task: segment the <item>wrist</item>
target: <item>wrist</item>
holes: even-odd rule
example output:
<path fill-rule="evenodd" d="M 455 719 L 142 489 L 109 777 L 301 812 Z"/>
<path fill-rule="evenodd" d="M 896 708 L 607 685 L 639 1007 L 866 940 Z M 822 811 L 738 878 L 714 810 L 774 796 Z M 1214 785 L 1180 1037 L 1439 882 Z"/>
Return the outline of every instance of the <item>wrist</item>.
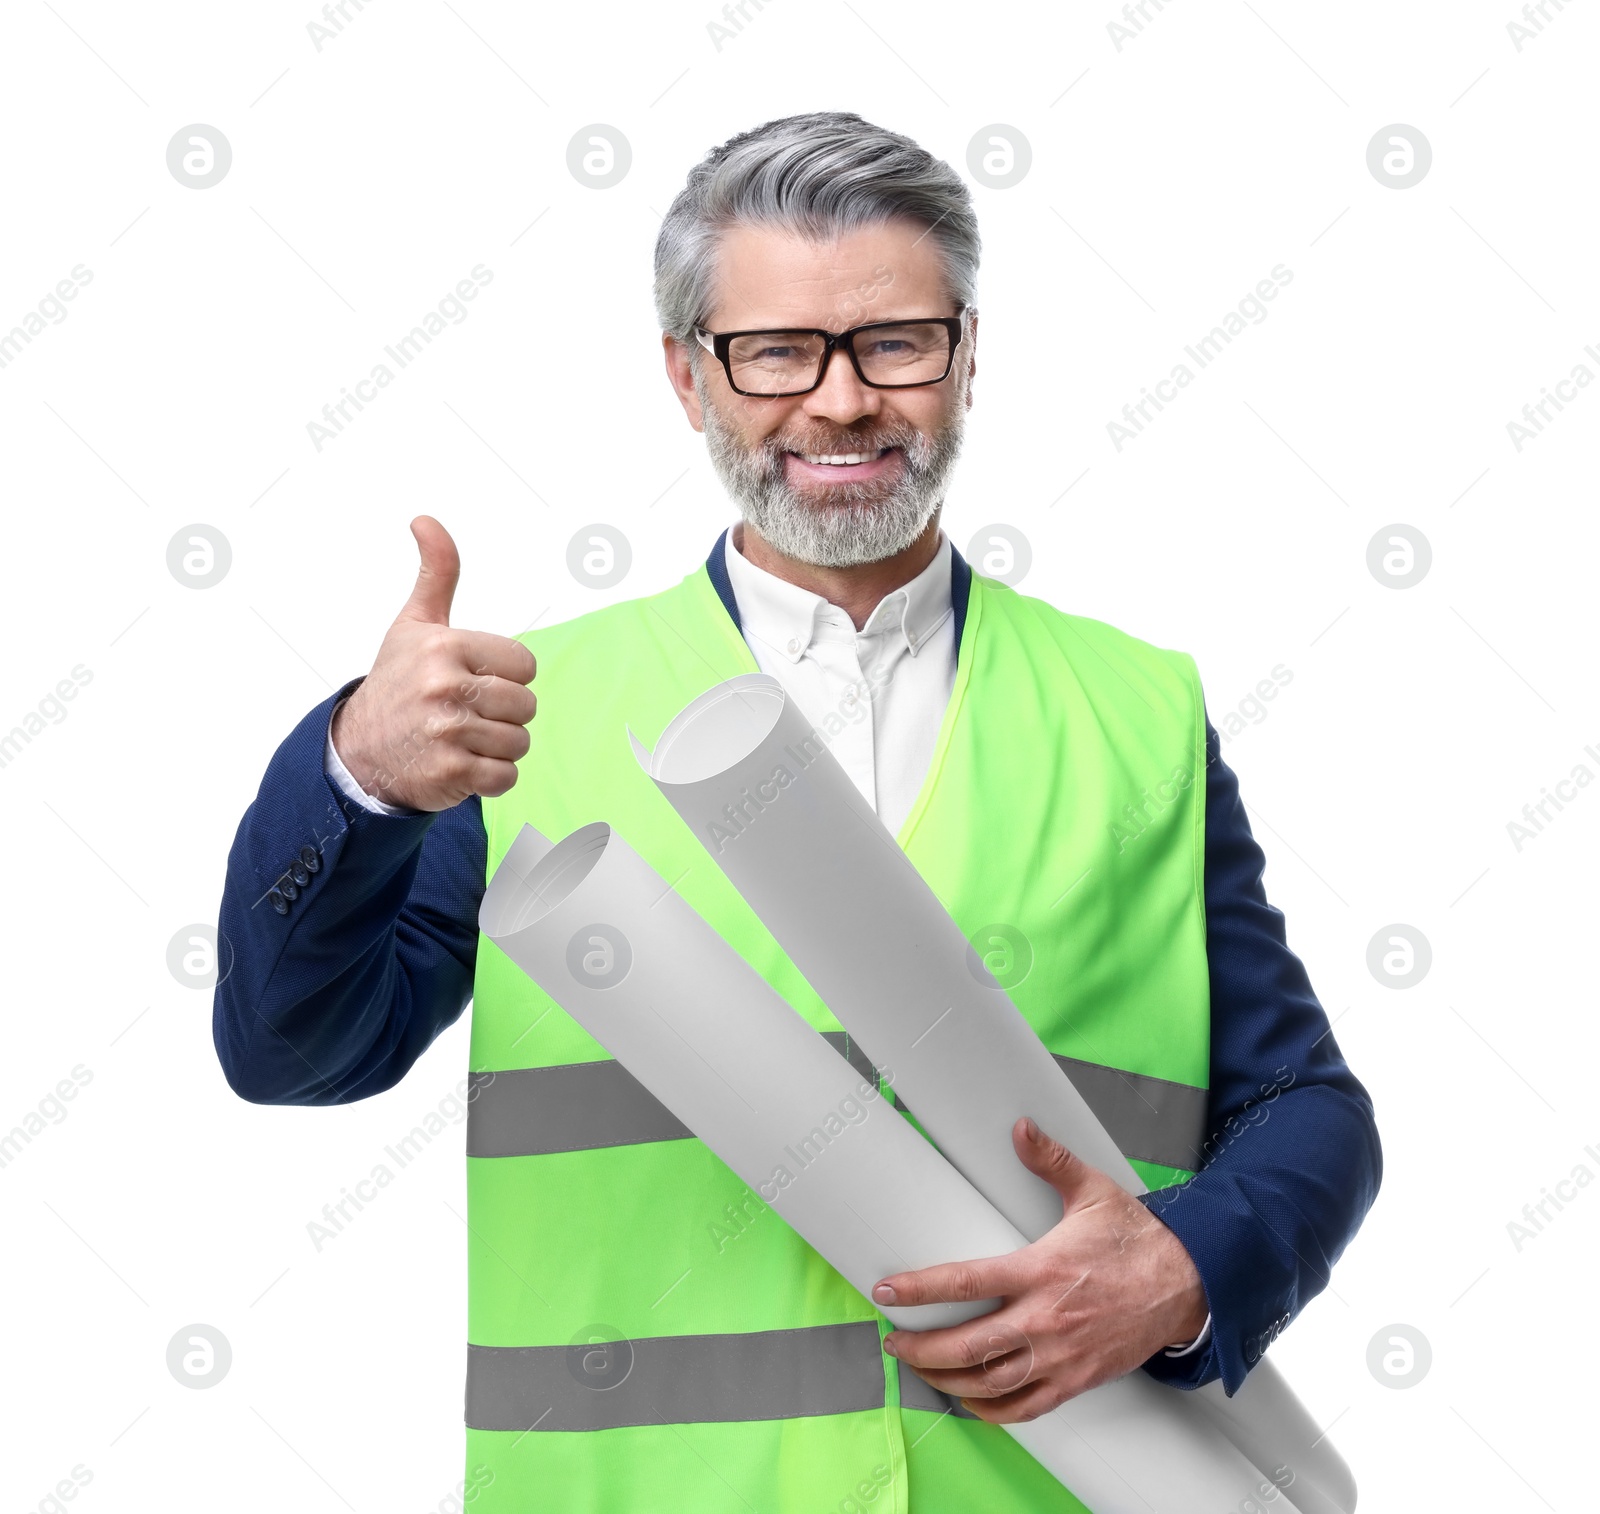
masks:
<path fill-rule="evenodd" d="M 1204 1293 L 1197 1279 L 1191 1296 L 1186 1301 L 1171 1328 L 1170 1337 L 1165 1349 L 1182 1351 L 1192 1348 L 1209 1326 L 1211 1317 Z"/>
<path fill-rule="evenodd" d="M 386 797 L 375 792 L 378 766 L 367 757 L 360 742 L 359 705 L 355 720 L 351 716 L 351 707 L 359 693 L 359 685 L 335 707 L 330 722 L 328 740 L 333 754 L 360 789 L 371 797 L 380 799 Z"/>
<path fill-rule="evenodd" d="M 421 812 L 404 805 L 386 802 L 363 787 L 349 769 L 334 744 L 333 735 L 334 719 L 330 718 L 324 741 L 324 757 L 323 764 L 325 776 L 350 803 L 367 812 L 392 817 L 411 817 Z M 345 698 L 341 698 L 334 711 L 335 716 L 343 706 Z"/>
<path fill-rule="evenodd" d="M 1162 1223 L 1168 1264 L 1172 1278 L 1171 1305 L 1166 1322 L 1169 1333 L 1165 1349 L 1191 1349 L 1208 1329 L 1212 1314 L 1203 1281 L 1193 1259 L 1179 1237 Z"/>

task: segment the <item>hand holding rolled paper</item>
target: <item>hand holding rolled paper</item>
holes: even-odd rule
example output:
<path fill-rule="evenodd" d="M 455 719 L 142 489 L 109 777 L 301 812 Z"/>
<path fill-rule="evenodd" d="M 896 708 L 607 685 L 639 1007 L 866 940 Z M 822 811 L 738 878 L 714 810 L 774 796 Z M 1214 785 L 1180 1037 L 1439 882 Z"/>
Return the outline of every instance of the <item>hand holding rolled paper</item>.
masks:
<path fill-rule="evenodd" d="M 880 1106 L 789 1181 L 770 1181 L 785 1162 L 785 1149 L 853 1091 L 859 1077 L 694 910 L 607 825 L 596 822 L 551 846 L 528 826 L 505 855 L 486 889 L 480 917 L 483 931 L 747 1183 L 758 1187 L 787 1222 L 864 1295 L 897 1264 L 909 1273 L 950 1258 L 1000 1256 L 1026 1249 L 1025 1238 L 899 1114 Z M 1200 1514 L 1238 1506 L 1260 1480 L 1255 1467 L 1167 1389 L 1135 1373 L 1078 1396 L 1034 1421 L 1004 1425 L 1006 1431 L 1097 1514 Z M 992 1298 L 938 1299 L 916 1305 L 878 1305 L 895 1326 L 946 1328 L 990 1311 Z M 586 958 L 597 935 L 618 948 L 602 965 Z M 1292 1514 L 1297 1505 L 1286 1498 L 1277 1507 Z"/>
<path fill-rule="evenodd" d="M 727 679 L 690 703 L 667 725 L 653 751 L 632 738 L 641 765 L 859 1046 L 897 1072 L 896 1089 L 950 1162 L 1030 1242 L 1043 1239 L 1061 1219 L 1060 1196 L 1014 1155 L 1010 1133 L 1016 1118 L 1028 1114 L 1133 1198 L 1147 1190 L 1117 1145 L 998 983 L 981 984 L 969 969 L 966 937 L 777 680 L 761 673 Z M 1150 1393 L 1149 1414 L 1169 1431 L 1203 1422 L 1269 1475 L 1294 1470 L 1294 1504 L 1308 1514 L 1349 1514 L 1355 1506 L 1355 1481 L 1325 1431 L 1270 1361 L 1262 1361 L 1231 1399 L 1216 1381 L 1193 1393 L 1173 1393 L 1139 1372 L 1072 1399 L 1043 1419 L 1005 1426 L 1026 1444 L 1040 1427 L 1063 1416 L 1098 1416 L 1120 1392 Z M 1206 1508 L 1194 1477 L 1178 1507 Z M 1207 1455 L 1197 1443 L 1193 1467 Z M 929 1006 L 948 1006 L 934 1019 Z"/>
<path fill-rule="evenodd" d="M 1078 1395 L 1130 1372 L 1162 1348 L 1196 1338 L 1208 1312 L 1200 1278 L 1182 1243 L 1160 1220 L 1104 1173 L 1087 1164 L 1024 1117 L 1012 1129 L 1013 1144 L 1020 1162 L 1058 1191 L 1065 1207 L 1060 1223 L 1038 1240 L 1006 1256 L 945 1264 L 889 1276 L 872 1289 L 873 1300 L 883 1306 L 1002 1297 L 1001 1309 L 974 1321 L 936 1330 L 895 1330 L 884 1346 L 940 1391 L 962 1399 L 977 1417 L 999 1424 L 1030 1421 Z"/>

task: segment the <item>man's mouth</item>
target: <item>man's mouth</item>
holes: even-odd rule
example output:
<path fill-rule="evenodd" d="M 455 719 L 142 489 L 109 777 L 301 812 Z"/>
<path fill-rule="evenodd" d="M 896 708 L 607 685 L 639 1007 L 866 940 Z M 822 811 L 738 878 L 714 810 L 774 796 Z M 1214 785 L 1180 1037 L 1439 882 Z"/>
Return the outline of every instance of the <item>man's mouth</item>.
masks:
<path fill-rule="evenodd" d="M 842 454 L 820 454 L 796 453 L 805 461 L 814 465 L 829 465 L 833 466 L 852 465 L 874 460 L 882 455 L 889 448 L 880 448 L 865 452 L 853 452 Z"/>
<path fill-rule="evenodd" d="M 900 467 L 900 449 L 893 447 L 880 447 L 875 449 L 828 453 L 786 452 L 786 472 L 792 481 L 850 482 L 871 480 L 886 476 Z"/>

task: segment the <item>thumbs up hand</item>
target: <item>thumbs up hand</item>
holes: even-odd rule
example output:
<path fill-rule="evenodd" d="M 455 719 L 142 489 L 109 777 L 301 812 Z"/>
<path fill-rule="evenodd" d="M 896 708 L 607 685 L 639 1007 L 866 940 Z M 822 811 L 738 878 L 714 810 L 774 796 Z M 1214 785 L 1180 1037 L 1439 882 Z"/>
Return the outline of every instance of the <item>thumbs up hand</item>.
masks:
<path fill-rule="evenodd" d="M 429 516 L 420 516 L 410 524 L 422 559 L 415 587 L 386 634 L 369 675 L 336 713 L 331 734 L 336 752 L 365 792 L 386 803 L 429 812 L 450 808 L 474 793 L 496 798 L 516 782 L 515 761 L 528 752 L 536 699 L 527 685 L 535 675 L 535 658 L 522 644 L 505 637 L 450 628 L 449 613 L 461 566 L 456 546 L 443 526 Z"/>

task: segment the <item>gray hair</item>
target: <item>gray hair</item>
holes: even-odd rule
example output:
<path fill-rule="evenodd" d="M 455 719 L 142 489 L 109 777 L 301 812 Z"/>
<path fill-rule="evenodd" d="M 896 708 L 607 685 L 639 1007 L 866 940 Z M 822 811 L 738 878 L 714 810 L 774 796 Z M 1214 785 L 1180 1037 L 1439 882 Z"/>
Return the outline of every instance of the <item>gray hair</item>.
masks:
<path fill-rule="evenodd" d="M 655 303 L 663 329 L 696 352 L 691 333 L 708 317 L 719 232 L 737 223 L 777 226 L 817 239 L 891 219 L 906 218 L 926 226 L 942 255 L 948 294 L 954 303 L 974 305 L 981 239 L 969 189 L 950 166 L 904 136 L 876 126 L 851 112 L 818 112 L 777 119 L 738 135 L 708 153 L 694 169 L 663 220 L 655 246 Z"/>

